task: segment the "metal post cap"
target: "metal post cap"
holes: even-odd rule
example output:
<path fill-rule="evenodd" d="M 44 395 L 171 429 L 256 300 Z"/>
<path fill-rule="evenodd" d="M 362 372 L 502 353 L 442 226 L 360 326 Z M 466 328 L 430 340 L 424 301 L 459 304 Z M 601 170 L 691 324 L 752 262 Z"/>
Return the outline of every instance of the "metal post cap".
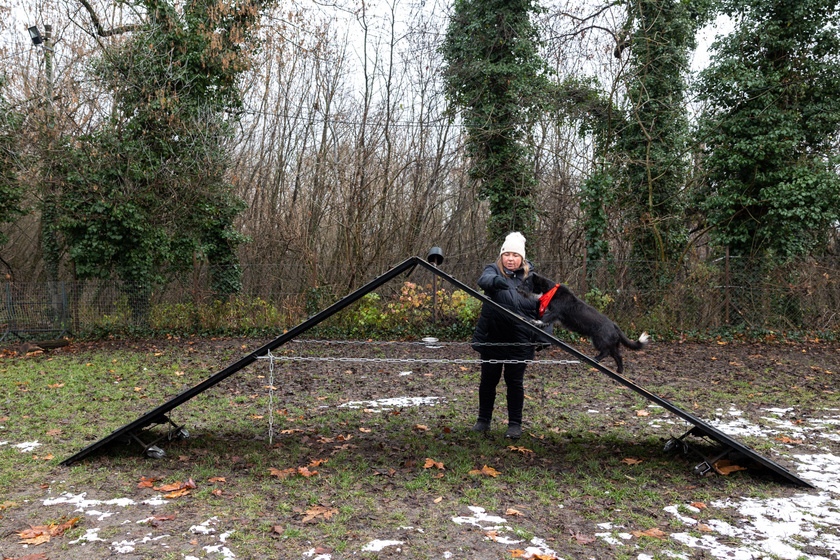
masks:
<path fill-rule="evenodd" d="M 426 258 L 427 262 L 436 266 L 440 265 L 444 261 L 444 257 L 442 251 L 439 247 L 432 247 L 429 252 Z"/>

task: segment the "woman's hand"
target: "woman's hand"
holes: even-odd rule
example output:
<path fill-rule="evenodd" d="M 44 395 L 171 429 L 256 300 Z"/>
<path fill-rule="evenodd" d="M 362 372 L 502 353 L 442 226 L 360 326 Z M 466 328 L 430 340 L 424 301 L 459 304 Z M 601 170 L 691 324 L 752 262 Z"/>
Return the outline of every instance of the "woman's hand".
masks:
<path fill-rule="evenodd" d="M 499 290 L 505 290 L 509 288 L 509 284 L 507 280 L 501 276 L 494 276 L 492 283 L 493 288 Z"/>

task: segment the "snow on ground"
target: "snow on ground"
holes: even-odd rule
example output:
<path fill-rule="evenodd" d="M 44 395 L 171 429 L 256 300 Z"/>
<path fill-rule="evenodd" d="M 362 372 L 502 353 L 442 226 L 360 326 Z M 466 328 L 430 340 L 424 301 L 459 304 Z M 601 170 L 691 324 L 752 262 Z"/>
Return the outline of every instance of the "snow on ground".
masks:
<path fill-rule="evenodd" d="M 764 499 L 735 497 L 705 505 L 710 511 L 725 510 L 728 518 L 734 511 L 739 519 L 735 524 L 712 517 L 701 525 L 693 516 L 700 511 L 690 504 L 675 504 L 665 508 L 665 512 L 685 526 L 685 531 L 670 533 L 670 540 L 701 551 L 711 558 L 738 560 L 789 559 L 827 560 L 840 558 L 840 457 L 827 452 L 820 453 L 820 441 L 837 441 L 840 422 L 840 410 L 831 410 L 822 418 L 799 418 L 794 409 L 765 409 L 761 425 L 752 424 L 735 408 L 717 410 L 716 417 L 708 422 L 732 437 L 749 435 L 775 439 L 786 437 L 815 444 L 815 454 L 794 454 L 794 447 L 780 442 L 779 448 L 792 450 L 788 458 L 796 463 L 795 473 L 818 489 L 789 497 Z M 101 521 L 116 516 L 123 521 L 110 525 L 126 527 L 124 534 L 106 541 L 115 556 L 141 551 L 145 554 L 171 554 L 170 543 L 204 538 L 202 558 L 232 560 L 237 556 L 225 544 L 232 531 L 221 531 L 222 522 L 214 517 L 190 528 L 190 534 L 153 536 L 131 528 L 149 521 L 157 507 L 167 502 L 160 495 L 138 503 L 128 499 L 95 500 L 86 498 L 86 494 L 63 494 L 43 500 L 43 505 L 82 513 L 90 521 Z M 489 539 L 485 532 L 492 531 L 501 553 L 514 547 L 524 550 L 529 557 L 540 555 L 562 557 L 537 535 L 526 542 L 518 535 L 515 522 L 479 507 L 470 507 L 468 514 L 453 512 L 452 523 L 478 527 L 476 538 Z M 433 405 L 437 399 L 431 398 L 388 399 L 347 403 L 341 406 L 385 410 L 394 407 Z M 598 525 L 601 530 L 595 535 L 610 545 L 620 547 L 635 546 L 630 527 L 615 526 L 606 521 Z M 365 544 L 359 551 L 401 550 L 405 542 L 382 537 Z M 106 540 L 99 536 L 100 528 L 93 527 L 69 545 L 84 546 L 89 543 Z M 666 413 L 652 418 L 651 425 L 676 424 L 681 423 Z M 314 548 L 303 555 L 306 560 L 332 560 L 330 553 L 317 553 Z M 13 446 L 27 453 L 39 446 L 39 442 L 24 442 Z M 667 556 L 687 560 L 689 556 L 672 550 Z M 423 533 L 423 528 L 404 527 L 400 529 Z M 639 548 L 637 560 L 650 560 Z M 442 558 L 454 558 L 455 554 L 446 551 Z M 195 556 L 185 555 L 183 560 L 198 560 Z"/>

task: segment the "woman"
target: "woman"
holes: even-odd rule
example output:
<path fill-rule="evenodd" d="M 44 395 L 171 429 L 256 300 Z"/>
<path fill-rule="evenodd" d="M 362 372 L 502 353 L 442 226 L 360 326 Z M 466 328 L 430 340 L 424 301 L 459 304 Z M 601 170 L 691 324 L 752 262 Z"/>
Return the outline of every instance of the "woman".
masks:
<path fill-rule="evenodd" d="M 482 309 L 473 337 L 473 348 L 479 352 L 482 360 L 479 393 L 479 408 L 478 419 L 472 430 L 480 433 L 487 432 L 490 428 L 496 394 L 496 388 L 503 374 L 507 390 L 508 426 L 505 437 L 515 439 L 521 438 L 522 411 L 524 400 L 524 376 L 526 363 L 490 363 L 489 360 L 533 360 L 535 351 L 534 344 L 535 336 L 532 330 L 523 324 L 510 318 L 495 308 L 485 304 Z M 505 239 L 496 262 L 486 266 L 477 284 L 492 301 L 521 316 L 534 319 L 538 318 L 539 302 L 521 296 L 516 289 L 531 271 L 532 266 L 526 259 L 525 238 L 520 232 L 512 232 Z"/>

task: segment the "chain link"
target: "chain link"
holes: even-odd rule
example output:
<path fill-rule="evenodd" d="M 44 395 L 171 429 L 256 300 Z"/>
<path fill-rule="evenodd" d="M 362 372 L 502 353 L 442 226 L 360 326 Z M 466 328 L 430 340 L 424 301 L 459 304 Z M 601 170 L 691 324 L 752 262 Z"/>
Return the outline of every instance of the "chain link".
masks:
<path fill-rule="evenodd" d="M 269 354 L 258 359 L 270 359 L 273 365 L 274 360 L 281 361 L 306 362 L 306 361 L 319 362 L 336 362 L 347 363 L 351 362 L 372 363 L 417 363 L 440 364 L 479 364 L 483 363 L 496 364 L 556 364 L 561 365 L 576 364 L 581 362 L 574 360 L 502 360 L 492 359 L 488 360 L 474 359 L 433 359 L 411 358 L 370 358 L 348 357 L 316 357 L 294 356 L 277 356 Z"/>
<path fill-rule="evenodd" d="M 402 345 L 432 347 L 451 346 L 476 346 L 489 347 L 498 346 L 513 347 L 526 346 L 530 347 L 537 346 L 543 346 L 549 343 L 531 342 L 503 342 L 499 343 L 487 342 L 450 342 L 436 341 L 432 342 L 420 341 L 376 341 L 372 340 L 362 341 L 340 340 L 328 340 L 330 339 L 319 340 L 295 339 L 291 342 L 302 343 L 330 344 L 361 345 Z"/>

